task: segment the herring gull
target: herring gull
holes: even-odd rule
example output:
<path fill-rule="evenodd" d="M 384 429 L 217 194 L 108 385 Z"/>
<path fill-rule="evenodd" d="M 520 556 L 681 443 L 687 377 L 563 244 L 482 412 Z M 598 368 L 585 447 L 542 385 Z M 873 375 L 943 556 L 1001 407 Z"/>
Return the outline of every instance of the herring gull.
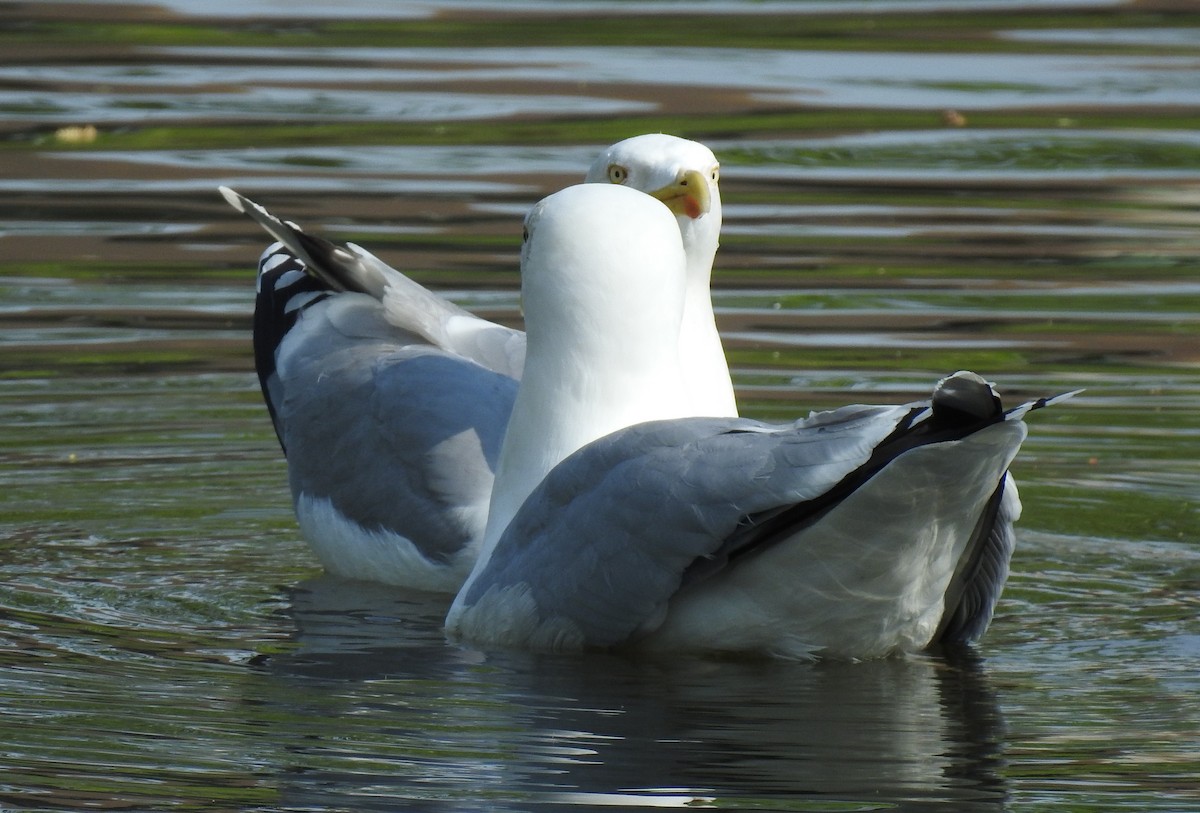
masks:
<path fill-rule="evenodd" d="M 221 189 L 229 204 L 252 217 L 279 241 L 264 252 L 260 261 L 254 331 L 256 366 L 273 423 L 287 459 L 289 480 L 300 530 L 326 569 L 336 575 L 446 593 L 455 593 L 473 565 L 485 527 L 495 465 L 524 364 L 525 333 L 479 318 L 424 288 L 360 247 L 336 245 L 285 222 L 232 190 Z M 729 373 L 713 317 L 708 285 L 721 223 L 717 160 L 708 147 L 670 135 L 653 134 L 630 138 L 601 152 L 586 180 L 639 189 L 659 199 L 675 215 L 686 256 L 686 304 L 678 339 L 691 415 L 736 416 Z"/>
<path fill-rule="evenodd" d="M 779 427 L 737 418 L 686 417 L 686 406 L 672 396 L 682 377 L 668 305 L 684 282 L 673 222 L 665 213 L 619 187 L 576 186 L 550 196 L 530 212 L 521 267 L 527 331 L 526 366 L 501 452 L 484 543 L 478 561 L 446 618 L 448 635 L 478 645 L 553 650 L 591 648 L 744 652 L 800 658 L 866 658 L 976 640 L 987 628 L 1008 571 L 1020 503 L 1007 471 L 1026 434 L 1024 414 L 1067 396 L 1034 401 L 1004 412 L 993 387 L 974 373 L 958 372 L 938 382 L 929 401 L 895 406 L 847 406 Z M 618 408 L 644 421 L 586 442 Z M 629 341 L 600 340 L 616 334 Z"/>

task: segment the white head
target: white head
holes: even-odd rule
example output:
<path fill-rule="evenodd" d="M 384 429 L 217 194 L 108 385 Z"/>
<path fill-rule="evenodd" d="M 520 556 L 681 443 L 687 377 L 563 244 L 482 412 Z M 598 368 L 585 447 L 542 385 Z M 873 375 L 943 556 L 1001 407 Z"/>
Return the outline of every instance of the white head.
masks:
<path fill-rule="evenodd" d="M 586 183 L 607 183 L 628 186 L 646 193 L 664 202 L 677 217 L 689 263 L 689 275 L 703 273 L 703 281 L 706 286 L 718 242 L 722 219 L 719 185 L 719 164 L 713 152 L 700 143 L 665 134 L 645 134 L 621 141 L 604 150 L 594 162 L 585 179 Z"/>
<path fill-rule="evenodd" d="M 531 355 L 544 340 L 556 354 L 569 344 L 578 353 L 595 353 L 598 358 L 620 357 L 623 353 L 656 344 L 672 351 L 682 317 L 684 290 L 684 258 L 680 234 L 666 207 L 638 191 L 617 186 L 577 185 L 551 195 L 534 206 L 525 220 L 525 240 L 522 250 L 522 300 Z M 620 367 L 637 362 L 623 357 Z"/>

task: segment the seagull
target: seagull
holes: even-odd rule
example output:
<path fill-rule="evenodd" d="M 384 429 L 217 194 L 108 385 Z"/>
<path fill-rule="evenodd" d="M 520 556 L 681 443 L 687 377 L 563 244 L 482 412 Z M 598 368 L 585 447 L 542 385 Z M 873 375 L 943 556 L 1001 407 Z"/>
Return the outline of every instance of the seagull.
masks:
<path fill-rule="evenodd" d="M 356 244 L 337 245 L 278 218 L 249 199 L 223 186 L 220 192 L 232 207 L 250 216 L 278 241 L 266 249 L 259 262 L 254 328 L 256 368 L 275 430 L 288 462 L 289 480 L 300 530 L 327 571 L 340 576 L 454 595 L 473 566 L 485 528 L 496 462 L 524 366 L 526 334 L 476 316 L 428 290 Z M 672 213 L 685 252 L 687 305 L 676 334 L 691 415 L 736 416 L 734 393 L 713 314 L 708 284 L 721 226 L 719 165 L 712 151 L 700 144 L 662 133 L 631 137 L 602 151 L 585 178 L 587 182 L 638 189 L 659 200 L 658 208 Z"/>
<path fill-rule="evenodd" d="M 686 265 L 669 213 L 625 188 L 580 185 L 555 194 L 536 205 L 527 218 L 521 270 L 527 334 L 525 369 L 501 450 L 482 552 L 447 616 L 447 635 L 468 644 L 541 650 L 610 649 L 747 653 L 794 658 L 869 658 L 974 641 L 987 629 L 1008 570 L 1021 503 L 1007 471 L 1027 432 L 1023 416 L 1066 396 L 1030 402 L 1005 412 L 993 387 L 975 373 L 958 372 L 937 383 L 928 401 L 896 406 L 846 406 L 778 427 L 746 419 L 687 416 L 686 404 L 673 397 L 683 376 L 669 305 L 677 308 Z M 612 431 L 610 423 L 641 421 Z"/>

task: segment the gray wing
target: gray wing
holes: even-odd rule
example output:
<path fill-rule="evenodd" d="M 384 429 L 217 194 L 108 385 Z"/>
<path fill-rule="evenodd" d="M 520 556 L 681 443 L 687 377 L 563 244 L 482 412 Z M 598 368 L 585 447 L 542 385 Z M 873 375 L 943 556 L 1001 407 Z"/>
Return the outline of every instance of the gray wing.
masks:
<path fill-rule="evenodd" d="M 1059 399 L 1034 402 L 1004 413 L 987 382 L 955 375 L 938 385 L 932 401 L 897 407 L 849 407 L 817 415 L 789 427 L 771 427 L 748 421 L 699 418 L 644 424 L 620 431 L 585 447 L 555 467 L 519 510 L 487 562 L 459 600 L 451 626 L 472 636 L 512 645 L 554 646 L 612 646 L 656 629 L 675 593 L 777 543 L 804 537 L 797 532 L 817 522 L 908 451 L 968 437 L 996 424 L 1019 420 L 1024 413 Z M 1014 492 L 999 488 L 992 513 L 963 546 L 947 603 L 963 620 L 947 625 L 947 635 L 970 636 L 986 629 L 1012 550 L 1011 524 L 1018 510 Z M 1025 433 L 1006 432 L 997 453 L 1012 454 Z"/>
<path fill-rule="evenodd" d="M 398 327 L 415 332 L 433 345 L 471 360 L 495 372 L 519 379 L 523 373 L 526 345 L 525 333 L 478 317 L 431 292 L 398 272 L 387 269 L 391 272 L 382 299 L 387 320 Z M 388 268 L 385 264 L 360 247 L 349 244 L 365 266 Z"/>
<path fill-rule="evenodd" d="M 367 296 L 343 294 L 310 308 L 279 352 L 278 373 L 284 395 L 280 413 L 293 493 L 327 498 L 345 516 L 367 529 L 384 528 L 412 540 L 430 560 L 445 561 L 482 530 L 463 518 L 464 510 L 485 515 L 493 480 L 493 471 L 517 390 L 517 381 L 426 344 L 398 341 L 395 328 L 385 323 L 377 302 Z"/>
<path fill-rule="evenodd" d="M 524 504 L 497 545 L 485 570 L 475 578 L 462 602 L 465 608 L 516 587 L 527 591 L 536 608 L 536 625 L 548 629 L 569 629 L 588 646 L 609 646 L 623 642 L 657 619 L 691 573 L 713 559 L 725 557 L 722 547 L 755 525 L 757 515 L 817 499 L 870 459 L 875 447 L 921 411 L 922 407 L 851 407 L 782 429 L 744 420 L 702 418 L 641 424 L 596 441 L 559 464 Z"/>

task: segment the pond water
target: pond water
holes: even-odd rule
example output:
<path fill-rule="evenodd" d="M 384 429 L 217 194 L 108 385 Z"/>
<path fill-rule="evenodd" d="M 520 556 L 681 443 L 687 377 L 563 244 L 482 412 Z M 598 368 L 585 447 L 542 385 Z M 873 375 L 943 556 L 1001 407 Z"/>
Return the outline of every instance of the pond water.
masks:
<path fill-rule="evenodd" d="M 0 3 L 0 777 L 0 810 L 528 811 L 666 807 L 812 811 L 1193 811 L 1200 800 L 1200 11 L 1170 2 L 469 2 L 170 2 Z M 516 268 L 522 213 L 538 198 L 578 178 L 601 145 L 658 129 L 706 141 L 721 158 L 726 225 L 714 283 L 718 315 L 745 413 L 777 420 L 827 406 L 921 398 L 940 375 L 969 367 L 996 381 L 1010 401 L 1084 386 L 1085 394 L 1036 416 L 1015 470 L 1026 506 L 1010 582 L 990 632 L 973 654 L 838 665 L 480 653 L 443 640 L 442 601 L 324 577 L 294 526 L 282 459 L 256 386 L 249 343 L 254 264 L 265 237 L 215 195 L 225 183 L 316 230 L 364 244 L 429 286 L 492 318 L 517 323 Z"/>

